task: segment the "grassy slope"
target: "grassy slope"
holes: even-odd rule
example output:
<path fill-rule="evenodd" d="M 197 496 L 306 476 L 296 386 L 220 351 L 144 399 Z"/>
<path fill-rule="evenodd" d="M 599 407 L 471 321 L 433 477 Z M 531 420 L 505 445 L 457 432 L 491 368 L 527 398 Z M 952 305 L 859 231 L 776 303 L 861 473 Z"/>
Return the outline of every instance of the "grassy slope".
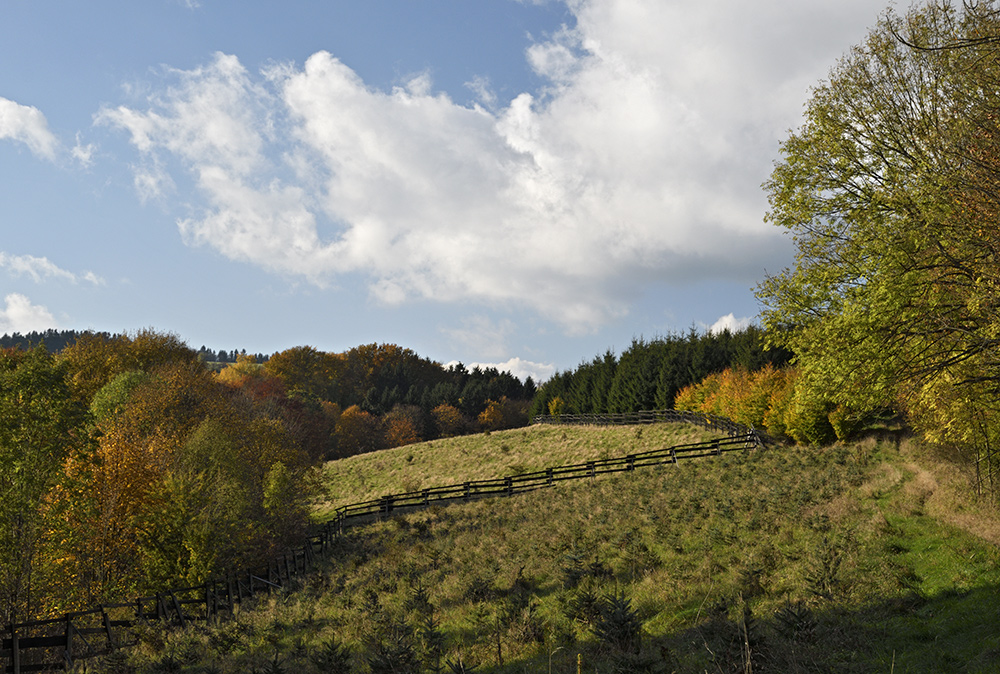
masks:
<path fill-rule="evenodd" d="M 466 480 L 488 479 L 541 470 L 551 466 L 565 465 L 647 451 L 709 439 L 718 435 L 700 427 L 684 424 L 656 424 L 636 427 L 564 427 L 541 425 L 508 431 L 437 440 L 329 462 L 324 469 L 322 480 L 324 489 L 315 511 L 317 519 L 324 520 L 332 509 L 342 505 L 374 499 L 385 495 L 460 483 Z"/>
<path fill-rule="evenodd" d="M 446 657 L 481 663 L 480 672 L 575 671 L 578 653 L 586 671 L 746 671 L 747 659 L 756 671 L 897 671 L 992 671 L 1000 654 L 1000 574 L 996 514 L 965 497 L 960 475 L 910 443 L 869 443 L 823 449 L 781 448 L 572 483 L 513 498 L 434 508 L 350 532 L 336 557 L 299 592 L 274 598 L 217 630 L 148 636 L 131 657 L 144 668 L 188 663 L 191 671 L 244 671 L 276 661 L 286 671 L 322 671 L 313 662 L 334 637 L 351 648 L 354 671 L 368 671 L 362 661 L 405 644 L 427 651 L 421 632 L 431 606 Z M 611 429 L 533 428 L 361 457 L 328 467 L 328 475 L 340 481 L 335 498 L 346 501 L 428 485 L 496 475 L 597 456 L 629 453 L 668 427 Z M 623 591 L 643 623 L 643 651 L 627 656 L 593 636 L 592 598 Z M 419 478 L 403 467 L 416 465 L 425 473 Z"/>

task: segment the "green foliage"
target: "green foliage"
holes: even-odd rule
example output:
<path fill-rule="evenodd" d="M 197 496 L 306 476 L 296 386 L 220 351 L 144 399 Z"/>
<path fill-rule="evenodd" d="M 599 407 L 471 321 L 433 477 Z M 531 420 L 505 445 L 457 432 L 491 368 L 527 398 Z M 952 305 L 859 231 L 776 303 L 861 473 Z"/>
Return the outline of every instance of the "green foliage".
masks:
<path fill-rule="evenodd" d="M 604 597 L 598 608 L 598 614 L 593 624 L 592 629 L 599 641 L 621 653 L 629 653 L 638 651 L 641 646 L 641 621 L 637 612 L 632 608 L 631 601 L 622 593 L 617 592 Z"/>
<path fill-rule="evenodd" d="M 778 370 L 769 365 L 755 372 L 726 369 L 680 391 L 675 401 L 675 407 L 680 410 L 699 411 L 725 417 L 754 428 L 763 428 L 774 438 L 790 438 L 801 444 L 819 446 L 831 442 L 835 436 L 834 422 L 842 440 L 847 438 L 857 427 L 857 418 L 849 415 L 844 406 L 837 407 L 819 390 L 799 374 L 796 368 L 788 367 Z"/>
<path fill-rule="evenodd" d="M 679 391 L 711 374 L 733 367 L 757 370 L 768 364 L 779 367 L 788 361 L 790 353 L 782 348 L 766 349 L 764 335 L 758 328 L 752 326 L 742 331 L 700 334 L 692 330 L 686 335 L 675 335 L 650 341 L 635 340 L 618 360 L 610 351 L 571 372 L 558 373 L 540 388 L 530 409 L 530 415 L 555 414 L 551 408 L 553 400 L 560 411 L 570 414 L 632 412 L 643 410 L 671 408 Z"/>
<path fill-rule="evenodd" d="M 804 438 L 823 437 L 821 399 L 833 402 L 835 429 L 841 437 L 850 431 L 851 420 L 886 407 L 901 407 L 921 422 L 929 439 L 954 444 L 970 462 L 996 469 L 989 431 L 998 415 L 992 394 L 1000 375 L 997 347 L 1000 334 L 999 230 L 993 225 L 1000 210 L 1000 117 L 1000 66 L 995 58 L 995 38 L 1000 32 L 1000 4 L 990 1 L 956 6 L 949 2 L 912 7 L 902 19 L 889 12 L 813 92 L 806 106 L 805 124 L 782 144 L 782 157 L 765 186 L 770 198 L 769 220 L 792 234 L 797 248 L 796 265 L 761 283 L 757 293 L 764 306 L 763 319 L 772 340 L 794 350 L 801 373 L 815 393 L 798 394 L 792 405 L 818 420 L 816 424 L 791 424 L 789 432 Z M 947 412 L 932 392 L 951 389 Z"/>
<path fill-rule="evenodd" d="M 96 393 L 90 405 L 90 410 L 95 423 L 99 426 L 110 421 L 114 416 L 123 410 L 134 389 L 141 385 L 149 383 L 150 375 L 142 371 L 128 371 L 118 375 Z"/>
<path fill-rule="evenodd" d="M 66 366 L 56 361 L 42 346 L 27 352 L 12 349 L 0 351 L 0 619 L 9 624 L 32 616 L 45 600 L 36 587 L 45 570 L 38 567 L 45 540 L 45 496 L 62 478 L 62 463 L 68 459 L 83 460 L 89 448 L 85 433 L 86 407 L 72 398 L 66 382 Z"/>

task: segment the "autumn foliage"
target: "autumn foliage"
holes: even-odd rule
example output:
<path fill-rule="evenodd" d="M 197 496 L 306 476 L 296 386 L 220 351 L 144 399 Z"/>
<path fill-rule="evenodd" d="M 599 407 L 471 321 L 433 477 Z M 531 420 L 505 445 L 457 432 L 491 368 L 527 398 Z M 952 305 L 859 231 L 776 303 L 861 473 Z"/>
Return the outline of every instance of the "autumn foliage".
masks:
<path fill-rule="evenodd" d="M 764 430 L 774 438 L 788 438 L 800 443 L 817 445 L 827 443 L 835 437 L 846 438 L 854 428 L 851 415 L 843 408 L 832 403 L 807 384 L 793 367 L 776 368 L 769 364 L 758 370 L 752 371 L 740 368 L 729 368 L 706 377 L 701 382 L 684 387 L 676 397 L 674 407 L 680 410 L 699 411 L 725 417 L 750 427 Z"/>

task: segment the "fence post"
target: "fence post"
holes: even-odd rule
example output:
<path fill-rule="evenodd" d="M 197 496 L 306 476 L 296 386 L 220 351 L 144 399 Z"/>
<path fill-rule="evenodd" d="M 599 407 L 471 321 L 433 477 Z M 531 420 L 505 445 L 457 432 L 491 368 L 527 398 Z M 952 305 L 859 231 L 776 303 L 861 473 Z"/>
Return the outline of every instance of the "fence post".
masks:
<path fill-rule="evenodd" d="M 463 483 L 464 497 L 466 500 L 470 498 L 471 494 L 471 487 L 470 482 L 467 481 Z"/>
<path fill-rule="evenodd" d="M 627 455 L 626 460 L 626 471 L 634 471 L 635 465 L 635 455 Z"/>
<path fill-rule="evenodd" d="M 70 614 L 66 614 L 65 641 L 65 648 L 64 655 L 67 670 L 72 669 L 73 665 L 72 649 L 73 641 L 73 628 Z"/>
<path fill-rule="evenodd" d="M 547 486 L 552 486 L 554 479 L 553 468 L 549 467 L 550 468 L 546 468 L 546 472 Z"/>
<path fill-rule="evenodd" d="M 11 633 L 11 657 L 13 674 L 21 674 L 20 668 L 20 664 L 19 641 L 16 629 L 12 623 L 9 628 Z"/>
<path fill-rule="evenodd" d="M 507 496 L 513 496 L 513 482 L 512 477 L 504 477 L 504 484 Z"/>
<path fill-rule="evenodd" d="M 109 615 L 102 604 L 101 608 L 103 625 L 107 636 L 109 650 L 114 651 L 117 647 L 112 628 Z"/>

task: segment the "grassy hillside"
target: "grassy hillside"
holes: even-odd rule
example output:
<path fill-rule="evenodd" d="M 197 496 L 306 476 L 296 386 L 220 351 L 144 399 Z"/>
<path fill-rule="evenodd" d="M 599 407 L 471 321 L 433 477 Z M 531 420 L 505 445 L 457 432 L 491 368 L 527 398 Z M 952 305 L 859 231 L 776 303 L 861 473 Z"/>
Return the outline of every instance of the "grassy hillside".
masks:
<path fill-rule="evenodd" d="M 634 427 L 567 427 L 540 425 L 507 431 L 436 440 L 329 462 L 324 469 L 322 479 L 322 496 L 316 505 L 315 516 L 321 521 L 336 507 L 378 498 L 385 495 L 459 483 L 467 480 L 490 479 L 540 470 L 549 467 L 615 457 L 709 439 L 718 435 L 698 426 L 683 424 L 654 424 Z"/>
<path fill-rule="evenodd" d="M 138 648 L 106 665 L 109 671 L 320 672 L 452 671 L 447 663 L 479 664 L 478 672 L 576 672 L 579 656 L 583 672 L 769 672 L 992 672 L 1000 655 L 1000 557 L 997 513 L 965 496 L 963 477 L 912 442 L 871 441 L 822 449 L 786 448 L 702 460 L 561 485 L 522 496 L 433 508 L 348 532 L 336 554 L 297 592 L 278 594 L 212 630 L 200 626 L 172 632 L 149 628 Z M 633 451 L 655 433 L 693 433 L 691 429 L 647 428 L 532 428 L 360 457 L 329 466 L 332 504 L 412 488 L 402 481 L 439 484 L 553 464 Z"/>

